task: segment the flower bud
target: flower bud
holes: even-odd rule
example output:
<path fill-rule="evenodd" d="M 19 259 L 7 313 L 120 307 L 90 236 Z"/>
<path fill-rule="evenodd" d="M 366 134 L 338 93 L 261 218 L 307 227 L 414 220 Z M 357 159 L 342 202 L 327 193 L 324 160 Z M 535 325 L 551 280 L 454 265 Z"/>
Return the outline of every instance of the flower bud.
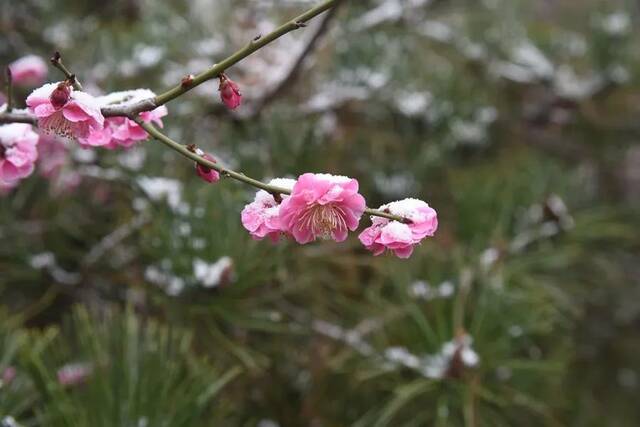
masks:
<path fill-rule="evenodd" d="M 220 76 L 220 81 L 219 90 L 221 99 L 224 104 L 230 109 L 234 109 L 238 107 L 241 103 L 242 96 L 239 90 L 239 86 L 233 81 L 227 77 L 224 74 Z"/>
<path fill-rule="evenodd" d="M 71 90 L 70 85 L 67 81 L 64 81 L 59 83 L 57 87 L 53 90 L 50 96 L 50 101 L 55 110 L 61 109 L 69 100 L 71 94 Z"/>
<path fill-rule="evenodd" d="M 196 171 L 198 176 L 207 182 L 212 183 L 219 181 L 220 177 L 219 172 L 215 170 L 202 165 L 196 162 Z M 205 153 L 201 154 L 196 152 L 196 153 L 201 155 L 201 157 L 205 159 L 214 163 L 216 162 L 215 158 L 210 155 Z"/>

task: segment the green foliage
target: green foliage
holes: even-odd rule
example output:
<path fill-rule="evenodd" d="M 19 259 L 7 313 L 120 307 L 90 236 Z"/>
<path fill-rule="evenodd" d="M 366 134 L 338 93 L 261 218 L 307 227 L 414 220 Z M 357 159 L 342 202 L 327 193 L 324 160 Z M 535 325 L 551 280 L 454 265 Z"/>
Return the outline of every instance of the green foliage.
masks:
<path fill-rule="evenodd" d="M 32 387 L 30 396 L 38 396 L 27 408 L 35 413 L 39 425 L 56 426 L 105 426 L 118 425 L 191 426 L 200 425 L 213 419 L 222 420 L 226 414 L 225 405 L 217 403 L 216 396 L 243 371 L 235 365 L 223 370 L 194 355 L 193 335 L 184 329 L 162 325 L 151 319 L 144 319 L 129 309 L 124 312 L 110 310 L 97 317 L 91 317 L 84 308 L 76 308 L 62 332 L 55 328 L 32 334 L 20 349 L 20 369 L 10 390 L 12 399 L 3 400 L 2 414 L 14 414 L 19 421 L 26 405 L 16 401 L 21 387 L 28 378 Z M 17 343 L 7 347 L 7 354 L 14 349 Z M 25 425 L 32 424 L 27 418 Z"/>

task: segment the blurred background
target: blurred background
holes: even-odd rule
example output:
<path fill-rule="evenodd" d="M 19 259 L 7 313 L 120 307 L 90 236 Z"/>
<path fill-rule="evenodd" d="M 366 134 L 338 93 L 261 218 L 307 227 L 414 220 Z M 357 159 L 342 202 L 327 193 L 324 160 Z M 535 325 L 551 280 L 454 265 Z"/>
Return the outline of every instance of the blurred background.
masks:
<path fill-rule="evenodd" d="M 407 260 L 371 256 L 353 236 L 344 245 L 253 242 L 240 223 L 239 213 L 255 191 L 231 180 L 208 186 L 195 175 L 193 164 L 152 140 L 128 150 L 82 150 L 72 141 L 51 141 L 41 150 L 39 170 L 0 200 L 0 426 L 362 426 L 639 426 L 640 227 L 640 3 L 629 0 L 350 0 L 231 68 L 227 74 L 241 86 L 245 104 L 232 114 L 222 107 L 214 80 L 169 103 L 164 130 L 182 143 L 195 143 L 227 165 L 260 179 L 323 171 L 357 178 L 370 207 L 411 196 L 424 199 L 439 212 L 440 229 Z M 311 0 L 237 0 L 151 1 L 23 0 L 0 3 L 0 65 L 30 53 L 48 58 L 57 49 L 91 94 L 145 87 L 160 93 L 189 73 L 200 72 L 260 35 L 318 3 Z M 33 88 L 16 88 L 18 105 Z M 49 81 L 61 80 L 58 71 L 50 68 Z"/>

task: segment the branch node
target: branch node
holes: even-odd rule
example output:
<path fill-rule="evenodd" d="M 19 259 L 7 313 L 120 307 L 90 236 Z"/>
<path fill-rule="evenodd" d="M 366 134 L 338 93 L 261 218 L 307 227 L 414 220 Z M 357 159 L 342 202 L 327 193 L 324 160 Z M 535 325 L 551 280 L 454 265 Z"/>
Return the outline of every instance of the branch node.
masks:
<path fill-rule="evenodd" d="M 252 41 L 255 42 L 261 39 L 262 35 L 263 34 L 259 34 L 253 38 Z"/>
<path fill-rule="evenodd" d="M 189 74 L 185 76 L 184 76 L 181 81 L 181 87 L 186 88 L 191 86 L 192 85 L 193 85 L 194 80 L 194 76 L 193 74 Z"/>
<path fill-rule="evenodd" d="M 307 23 L 302 21 L 295 21 L 294 24 L 295 28 L 300 29 L 298 28 L 303 28 L 307 26 Z"/>

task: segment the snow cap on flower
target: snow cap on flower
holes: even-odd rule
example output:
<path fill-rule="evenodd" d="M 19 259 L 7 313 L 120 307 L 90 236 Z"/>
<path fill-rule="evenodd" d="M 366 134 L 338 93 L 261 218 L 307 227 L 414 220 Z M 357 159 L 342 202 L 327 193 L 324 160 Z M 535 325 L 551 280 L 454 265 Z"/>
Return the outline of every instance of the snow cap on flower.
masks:
<path fill-rule="evenodd" d="M 26 55 L 9 64 L 9 69 L 11 70 L 12 82 L 17 85 L 26 86 L 35 86 L 43 83 L 47 74 L 47 64 L 41 57 L 34 55 Z"/>
<path fill-rule="evenodd" d="M 84 92 L 73 89 L 68 81 L 63 82 L 46 84 L 32 92 L 27 98 L 26 102 L 29 109 L 38 118 L 38 127 L 45 132 L 68 138 L 87 138 L 91 131 L 97 129 L 103 129 L 104 119 L 100 110 L 100 106 L 96 98 Z"/>
<path fill-rule="evenodd" d="M 221 99 L 227 108 L 231 109 L 235 109 L 241 104 L 242 96 L 240 92 L 239 87 L 235 82 L 227 77 L 224 74 L 220 76 L 219 90 Z"/>
<path fill-rule="evenodd" d="M 437 229 L 438 223 L 436 211 L 425 202 L 417 199 L 408 198 L 381 206 L 379 210 L 408 219 L 409 223 L 405 223 L 380 217 L 372 217 L 372 225 L 361 232 L 359 238 L 362 244 L 376 256 L 381 254 L 387 249 L 392 250 L 399 258 L 407 258 L 412 254 L 414 247 L 425 238 L 434 234 Z"/>
<path fill-rule="evenodd" d="M 135 122 L 125 117 L 107 117 L 103 128 L 92 130 L 87 138 L 83 138 L 79 140 L 80 144 L 84 146 L 95 147 L 100 146 L 108 149 L 125 148 L 129 148 L 140 141 L 146 140 L 148 136 L 147 132 Z M 98 102 L 101 107 L 124 107 L 151 98 L 155 97 L 155 93 L 147 89 L 137 89 L 128 91 L 114 92 L 97 98 Z M 163 123 L 161 119 L 169 113 L 165 105 L 157 107 L 153 110 L 140 113 L 139 117 L 146 123 L 152 123 L 161 128 L 163 127 Z"/>
<path fill-rule="evenodd" d="M 283 200 L 280 210 L 279 217 L 283 227 L 287 232 L 291 233 L 297 242 L 303 244 L 313 241 L 319 238 L 330 238 L 338 242 L 346 240 L 349 230 L 355 230 L 365 209 L 365 201 L 363 196 L 358 193 L 359 185 L 357 180 L 348 177 L 323 174 L 305 173 L 299 177 L 292 190 L 291 196 Z"/>
<path fill-rule="evenodd" d="M 197 175 L 205 181 L 209 183 L 214 183 L 220 180 L 220 176 L 219 172 L 215 170 L 200 164 L 196 162 L 195 166 Z M 202 152 L 202 150 L 197 149 L 196 153 L 206 160 L 216 163 L 216 159 L 211 155 L 207 153 Z"/>
<path fill-rule="evenodd" d="M 268 237 L 276 243 L 285 230 L 282 225 L 279 218 L 280 208 L 280 202 L 276 200 L 272 194 L 264 190 L 259 190 L 256 194 L 253 202 L 246 205 L 241 214 L 241 220 L 243 225 L 249 232 L 253 239 L 258 240 Z M 269 185 L 283 188 L 288 190 L 292 190 L 296 182 L 294 179 L 282 178 L 275 178 L 270 181 Z M 289 197 L 282 194 L 283 199 Z"/>
<path fill-rule="evenodd" d="M 6 190 L 17 185 L 18 181 L 28 176 L 33 172 L 38 155 L 37 150 L 38 136 L 32 129 L 31 125 L 20 123 L 14 123 L 6 125 L 0 126 L 0 183 Z"/>

